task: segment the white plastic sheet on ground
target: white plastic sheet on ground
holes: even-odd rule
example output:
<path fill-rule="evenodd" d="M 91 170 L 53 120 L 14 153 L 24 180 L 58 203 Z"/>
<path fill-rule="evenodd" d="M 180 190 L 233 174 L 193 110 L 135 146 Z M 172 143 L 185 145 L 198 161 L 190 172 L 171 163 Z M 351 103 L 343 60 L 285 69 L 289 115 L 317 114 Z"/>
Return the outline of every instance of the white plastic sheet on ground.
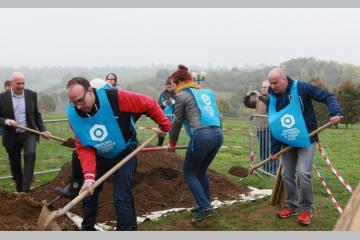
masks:
<path fill-rule="evenodd" d="M 249 187 L 250 191 L 247 195 L 243 194 L 236 197 L 232 200 L 226 201 L 221 201 L 216 199 L 212 201 L 212 205 L 214 209 L 224 206 L 228 206 L 237 203 L 246 203 L 265 198 L 271 195 L 272 189 L 258 189 L 253 187 Z M 137 222 L 142 223 L 146 221 L 150 221 L 157 220 L 162 217 L 168 216 L 168 215 L 176 213 L 183 211 L 190 211 L 191 208 L 173 208 L 169 209 L 160 211 L 152 212 L 149 214 L 137 217 Z M 116 221 L 111 221 L 97 224 L 95 227 L 98 231 L 109 231 L 116 229 L 108 224 L 116 225 Z M 81 224 L 82 218 L 79 216 L 71 213 L 72 219 L 76 225 Z"/>

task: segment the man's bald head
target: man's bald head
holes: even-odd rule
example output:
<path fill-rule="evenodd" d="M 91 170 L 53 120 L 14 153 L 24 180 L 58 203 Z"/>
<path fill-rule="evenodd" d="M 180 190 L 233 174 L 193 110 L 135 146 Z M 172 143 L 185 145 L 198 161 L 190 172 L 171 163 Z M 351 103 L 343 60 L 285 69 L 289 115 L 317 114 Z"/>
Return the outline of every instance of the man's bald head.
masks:
<path fill-rule="evenodd" d="M 288 82 L 286 74 L 284 70 L 278 67 L 273 69 L 269 72 L 267 79 L 269 81 L 271 89 L 276 93 L 279 94 L 281 94 L 285 92 L 287 88 L 288 84 Z"/>
<path fill-rule="evenodd" d="M 274 68 L 269 72 L 267 79 L 268 79 L 268 80 L 272 78 L 282 78 L 286 77 L 286 74 L 284 70 L 278 67 Z"/>
<path fill-rule="evenodd" d="M 15 79 L 16 81 L 16 79 L 20 79 L 25 80 L 25 75 L 21 72 L 15 72 L 13 73 L 12 73 L 9 80 L 12 81 Z"/>
<path fill-rule="evenodd" d="M 25 75 L 21 72 L 15 72 L 11 74 L 10 78 L 11 84 L 11 88 L 14 94 L 15 93 L 17 95 L 22 95 L 24 91 L 25 83 Z"/>

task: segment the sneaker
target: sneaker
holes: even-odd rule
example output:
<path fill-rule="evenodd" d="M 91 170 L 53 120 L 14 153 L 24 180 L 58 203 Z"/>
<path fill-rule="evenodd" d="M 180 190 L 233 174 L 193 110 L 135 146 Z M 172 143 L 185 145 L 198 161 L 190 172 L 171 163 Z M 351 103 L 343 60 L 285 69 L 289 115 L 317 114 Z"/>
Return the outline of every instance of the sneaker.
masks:
<path fill-rule="evenodd" d="M 192 220 L 194 222 L 199 222 L 205 220 L 205 219 L 210 217 L 213 216 L 213 210 L 211 209 L 207 210 L 205 210 L 199 211 L 196 215 Z"/>
<path fill-rule="evenodd" d="M 301 211 L 300 212 L 299 217 L 297 219 L 298 222 L 304 225 L 309 225 L 311 221 L 312 215 L 312 213 L 311 212 Z"/>
<path fill-rule="evenodd" d="M 200 212 L 201 208 L 198 206 L 199 207 L 194 207 L 190 209 L 191 214 L 192 213 L 196 213 Z"/>
<path fill-rule="evenodd" d="M 296 211 L 286 207 L 277 212 L 277 216 L 281 218 L 287 218 L 291 216 L 296 215 L 297 213 Z"/>

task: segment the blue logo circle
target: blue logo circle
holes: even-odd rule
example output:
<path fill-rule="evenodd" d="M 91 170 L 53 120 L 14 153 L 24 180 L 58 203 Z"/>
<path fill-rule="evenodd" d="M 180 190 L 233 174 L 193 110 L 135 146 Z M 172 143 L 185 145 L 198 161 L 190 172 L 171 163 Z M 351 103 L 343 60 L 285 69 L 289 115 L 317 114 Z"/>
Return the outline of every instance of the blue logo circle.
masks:
<path fill-rule="evenodd" d="M 94 136 L 98 138 L 100 138 L 104 135 L 104 131 L 102 129 L 98 128 L 94 131 Z"/>

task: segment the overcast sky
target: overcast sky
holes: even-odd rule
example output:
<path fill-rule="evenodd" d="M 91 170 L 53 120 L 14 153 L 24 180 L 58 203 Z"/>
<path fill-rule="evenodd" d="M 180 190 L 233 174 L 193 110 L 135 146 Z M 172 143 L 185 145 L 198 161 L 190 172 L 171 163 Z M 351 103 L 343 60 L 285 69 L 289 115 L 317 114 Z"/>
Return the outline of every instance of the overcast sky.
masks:
<path fill-rule="evenodd" d="M 332 60 L 360 65 L 360 9 L 0 9 L 0 66 L 52 66 L 56 65 L 71 66 L 140 65 L 161 64 L 192 64 L 200 66 L 241 66 L 245 64 L 256 65 L 260 64 L 275 65 L 292 58 L 313 56 L 318 59 Z"/>

